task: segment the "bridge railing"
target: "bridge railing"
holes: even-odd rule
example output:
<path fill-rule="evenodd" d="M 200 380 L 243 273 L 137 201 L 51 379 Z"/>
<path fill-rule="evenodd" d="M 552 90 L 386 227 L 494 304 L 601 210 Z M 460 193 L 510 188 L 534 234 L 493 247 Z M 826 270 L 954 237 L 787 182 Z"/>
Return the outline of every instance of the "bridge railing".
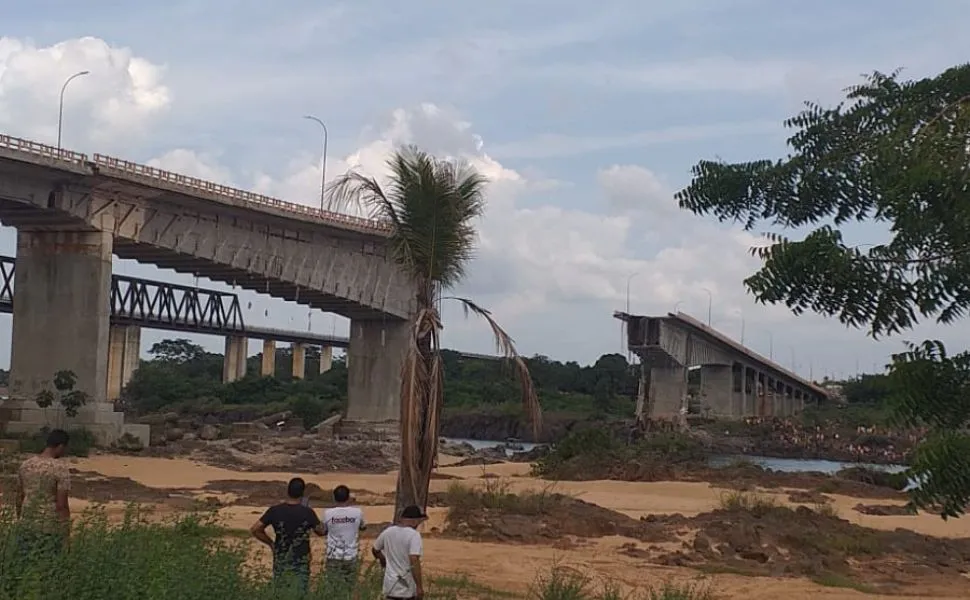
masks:
<path fill-rule="evenodd" d="M 5 135 L 0 135 L 0 148 L 2 148 L 31 155 L 33 157 L 45 159 L 52 161 L 61 161 L 70 163 L 76 166 L 84 167 L 88 161 L 88 157 L 84 154 L 51 146 L 37 142 Z"/>
<path fill-rule="evenodd" d="M 393 230 L 391 224 L 383 220 L 371 219 L 324 210 L 263 195 L 168 171 L 122 159 L 95 153 L 92 160 L 85 154 L 7 135 L 0 135 L 0 148 L 30 156 L 35 163 L 38 158 L 45 164 L 58 167 L 58 163 L 85 168 L 92 164 L 97 166 L 104 174 L 137 181 L 150 185 L 156 185 L 161 182 L 181 189 L 190 194 L 199 195 L 223 203 L 228 199 L 254 208 L 269 207 L 306 217 L 315 218 L 327 223 L 361 232 L 387 234 Z"/>
<path fill-rule="evenodd" d="M 111 170 L 150 184 L 162 182 L 182 188 L 191 193 L 203 193 L 217 201 L 228 199 L 256 206 L 265 206 L 316 218 L 342 226 L 364 231 L 391 232 L 391 224 L 375 219 L 370 219 L 323 210 L 243 190 L 129 161 L 95 153 L 93 162 L 100 168 L 102 173 L 111 175 Z"/>

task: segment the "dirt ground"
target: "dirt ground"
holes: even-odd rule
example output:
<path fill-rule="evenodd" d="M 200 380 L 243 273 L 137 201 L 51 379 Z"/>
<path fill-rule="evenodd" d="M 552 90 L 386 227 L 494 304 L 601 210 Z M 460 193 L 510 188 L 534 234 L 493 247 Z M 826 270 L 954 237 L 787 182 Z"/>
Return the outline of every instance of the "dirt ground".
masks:
<path fill-rule="evenodd" d="M 462 460 L 443 456 L 431 490 L 435 496 L 425 529 L 426 568 L 432 575 L 463 574 L 484 586 L 525 595 L 540 573 L 563 565 L 630 589 L 670 581 L 705 581 L 724 599 L 816 598 L 834 600 L 862 598 L 970 598 L 970 580 L 961 574 L 970 560 L 966 539 L 970 537 L 970 519 L 943 521 L 936 515 L 894 514 L 904 501 L 875 493 L 869 500 L 856 488 L 821 494 L 815 481 L 788 480 L 764 487 L 751 480 L 741 485 L 752 497 L 772 499 L 759 518 L 750 511 L 721 510 L 726 495 L 739 493 L 723 486 L 728 482 L 626 482 L 612 481 L 548 482 L 529 477 L 529 464 L 513 463 L 451 467 Z M 326 506 L 328 491 L 338 484 L 349 485 L 369 522 L 377 525 L 391 520 L 396 473 L 359 473 L 324 470 L 311 473 L 228 469 L 187 459 L 102 455 L 71 460 L 74 471 L 72 505 L 76 513 L 93 504 L 105 504 L 110 514 L 121 514 L 127 501 L 154 505 L 156 514 L 167 515 L 201 503 L 217 510 L 226 528 L 245 529 L 283 494 L 286 480 L 298 473 L 310 482 L 313 505 Z M 499 510 L 467 510 L 462 518 L 448 521 L 443 495 L 456 480 L 469 487 L 503 486 L 507 492 L 551 499 L 532 515 L 508 515 Z M 911 564 L 900 564 L 896 550 L 910 552 Z M 855 508 L 878 505 L 877 515 Z M 372 538 L 380 528 L 375 525 L 365 538 Z"/>

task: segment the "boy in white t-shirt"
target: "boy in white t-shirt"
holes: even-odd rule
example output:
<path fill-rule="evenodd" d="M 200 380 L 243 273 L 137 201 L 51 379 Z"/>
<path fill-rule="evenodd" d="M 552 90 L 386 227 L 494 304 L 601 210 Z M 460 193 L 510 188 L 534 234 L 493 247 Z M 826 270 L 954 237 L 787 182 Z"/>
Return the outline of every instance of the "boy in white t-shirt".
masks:
<path fill-rule="evenodd" d="M 383 596 L 390 600 L 420 600 L 424 595 L 421 567 L 421 557 L 423 553 L 423 544 L 421 536 L 417 529 L 426 518 L 424 513 L 417 505 L 404 508 L 397 523 L 382 531 L 373 545 L 372 553 L 384 569 Z"/>
<path fill-rule="evenodd" d="M 335 506 L 325 510 L 322 521 L 327 537 L 326 564 L 326 573 L 350 584 L 356 580 L 359 548 L 359 532 L 366 527 L 362 511 L 359 507 L 350 505 L 351 495 L 348 486 L 341 485 L 332 490 Z"/>

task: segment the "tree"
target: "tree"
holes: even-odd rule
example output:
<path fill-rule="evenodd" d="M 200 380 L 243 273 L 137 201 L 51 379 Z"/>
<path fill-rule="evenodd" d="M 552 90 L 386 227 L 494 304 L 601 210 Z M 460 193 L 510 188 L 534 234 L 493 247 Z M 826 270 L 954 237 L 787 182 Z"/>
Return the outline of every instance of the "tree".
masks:
<path fill-rule="evenodd" d="M 921 81 L 900 81 L 897 74 L 875 73 L 848 91 L 846 101 L 831 109 L 808 103 L 805 110 L 785 123 L 797 131 L 787 140 L 792 151 L 788 158 L 731 164 L 703 160 L 693 168 L 693 182 L 677 195 L 681 207 L 698 214 L 712 214 L 722 221 L 740 221 L 748 230 L 765 223 L 786 228 L 813 228 L 801 241 L 774 233 L 767 234 L 772 244 L 755 250 L 764 266 L 744 283 L 761 303 L 784 303 L 797 314 L 807 310 L 834 317 L 848 325 L 865 328 L 875 337 L 910 329 L 923 317 L 947 324 L 967 314 L 970 304 L 970 65 L 962 65 Z M 961 514 L 970 498 L 970 439 L 967 435 L 970 363 L 966 355 L 948 357 L 939 343 L 929 342 L 894 357 L 890 378 L 896 397 L 896 414 L 905 424 L 930 426 L 928 437 L 918 448 L 912 461 L 912 472 L 923 484 L 912 500 L 919 506 L 942 505 L 944 518 Z M 845 225 L 863 220 L 886 229 L 888 241 L 853 245 L 846 240 Z"/>
<path fill-rule="evenodd" d="M 431 475 L 438 448 L 439 424 L 444 395 L 443 362 L 440 345 L 441 317 L 437 309 L 443 300 L 459 301 L 467 314 L 473 313 L 486 321 L 494 335 L 497 351 L 514 364 L 521 387 L 521 399 L 537 436 L 541 425 L 541 415 L 537 396 L 526 364 L 518 354 L 512 340 L 486 310 L 468 299 L 443 295 L 463 279 L 474 248 L 476 233 L 473 221 L 484 212 L 486 179 L 464 162 L 438 159 L 414 147 L 407 147 L 395 152 L 387 162 L 390 174 L 386 188 L 373 178 L 353 170 L 337 179 L 328 189 L 330 208 L 337 210 L 360 206 L 374 217 L 390 222 L 394 228 L 390 243 L 395 261 L 415 282 L 416 311 L 411 322 L 411 337 L 404 358 L 401 387 L 401 462 L 397 494 L 397 507 L 410 504 L 426 507 Z"/>

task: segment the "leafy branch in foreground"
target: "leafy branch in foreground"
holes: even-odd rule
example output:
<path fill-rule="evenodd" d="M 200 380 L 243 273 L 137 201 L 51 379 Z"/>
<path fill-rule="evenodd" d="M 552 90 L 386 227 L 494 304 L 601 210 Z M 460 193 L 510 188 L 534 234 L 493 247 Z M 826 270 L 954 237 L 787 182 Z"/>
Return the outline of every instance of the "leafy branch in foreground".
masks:
<path fill-rule="evenodd" d="M 797 314 L 808 311 L 838 318 L 845 325 L 864 328 L 874 337 L 904 331 L 926 317 L 950 324 L 970 312 L 970 64 L 963 64 L 930 78 L 901 82 L 898 72 L 888 75 L 876 72 L 848 91 L 845 101 L 830 109 L 809 102 L 804 111 L 784 123 L 796 132 L 787 140 L 792 152 L 785 158 L 732 164 L 703 160 L 694 167 L 692 183 L 676 195 L 682 208 L 723 221 L 741 222 L 749 230 L 757 226 L 810 229 L 801 241 L 774 233 L 768 234 L 769 245 L 753 252 L 763 260 L 762 268 L 744 282 L 760 303 L 784 303 Z M 970 498 L 970 440 L 967 436 L 970 354 L 948 356 L 940 342 L 927 342 L 893 358 L 891 382 L 897 398 L 895 415 L 909 425 L 925 427 L 928 433 L 914 455 L 912 472 L 920 486 L 912 494 L 915 505 L 942 507 L 943 518 L 963 514 Z M 883 243 L 858 245 L 846 242 L 846 226 L 862 222 L 887 238 Z"/>

